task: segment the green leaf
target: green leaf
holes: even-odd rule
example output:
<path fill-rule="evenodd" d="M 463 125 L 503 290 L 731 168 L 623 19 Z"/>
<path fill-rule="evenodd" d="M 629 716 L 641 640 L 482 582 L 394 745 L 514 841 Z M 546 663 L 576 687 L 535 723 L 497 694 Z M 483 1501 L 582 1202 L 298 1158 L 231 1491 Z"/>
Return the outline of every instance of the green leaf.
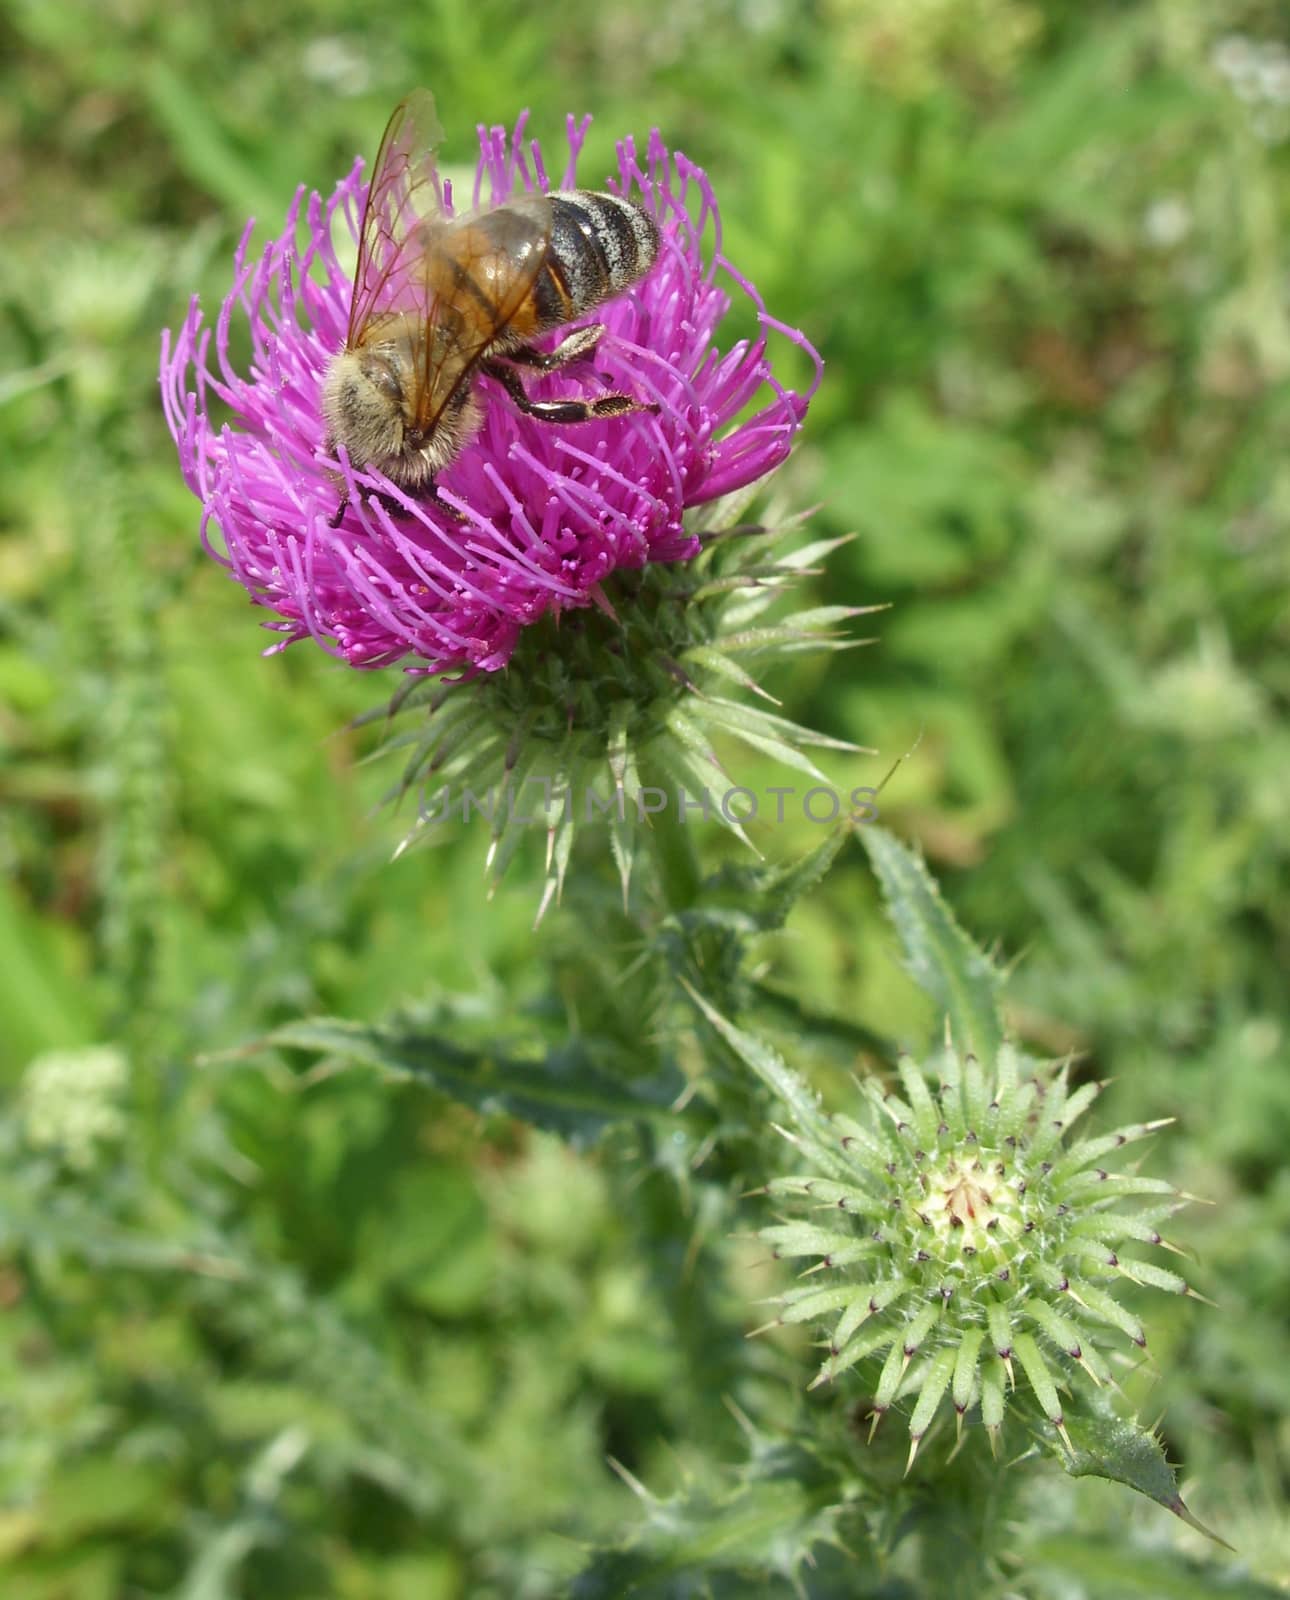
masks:
<path fill-rule="evenodd" d="M 866 1052 L 893 1064 L 899 1052 L 895 1042 L 851 1017 L 830 1015 L 816 1010 L 802 1001 L 800 996 L 786 992 L 765 981 L 754 983 L 753 988 L 759 1003 L 776 1015 L 782 1028 L 790 1029 L 800 1038 L 821 1047 L 833 1047 L 845 1056 L 848 1065 L 854 1067 L 855 1052 Z"/>
<path fill-rule="evenodd" d="M 531 1058 L 513 1057 L 485 1048 L 467 1048 L 409 1022 L 366 1024 L 331 1018 L 299 1020 L 279 1028 L 230 1055 L 255 1056 L 268 1049 L 297 1049 L 315 1053 L 330 1063 L 369 1066 L 394 1079 L 413 1082 L 438 1091 L 481 1112 L 503 1112 L 577 1143 L 591 1143 L 613 1124 L 643 1119 L 672 1129 L 684 1126 L 688 1115 L 667 1109 L 685 1087 L 678 1072 L 652 1081 L 648 1090 L 620 1082 L 592 1062 L 586 1044 L 579 1041 Z M 228 1060 L 228 1054 L 207 1059 Z"/>
<path fill-rule="evenodd" d="M 794 1122 L 802 1131 L 814 1134 L 829 1148 L 830 1143 L 818 1097 L 803 1077 L 787 1065 L 776 1050 L 764 1041 L 736 1027 L 717 1012 L 713 1006 L 689 984 L 682 980 L 693 1001 L 735 1053 L 777 1097 L 789 1112 Z"/>
<path fill-rule="evenodd" d="M 814 1458 L 792 1447 L 769 1449 L 734 1476 L 734 1481 L 711 1489 L 695 1486 L 667 1501 L 656 1501 L 642 1486 L 628 1480 L 647 1507 L 647 1517 L 628 1547 L 597 1553 L 572 1586 L 572 1600 L 667 1600 L 707 1593 L 700 1575 L 739 1572 L 746 1584 L 749 1574 L 777 1574 L 787 1578 L 814 1562 L 813 1549 L 834 1542 L 845 1487 Z M 763 1579 L 741 1593 L 779 1593 Z M 857 1577 L 856 1596 L 873 1592 Z"/>
<path fill-rule="evenodd" d="M 1074 1535 L 1056 1535 L 1026 1546 L 1026 1565 L 1031 1572 L 1048 1568 L 1097 1587 L 1096 1593 L 1127 1600 L 1138 1595 L 1149 1600 L 1267 1600 L 1277 1600 L 1283 1593 L 1228 1567 L 1186 1560 L 1164 1552 L 1135 1549 L 1111 1541 Z"/>
<path fill-rule="evenodd" d="M 881 884 L 888 910 L 904 948 L 907 971 L 947 1018 L 957 1047 L 992 1061 L 1004 1036 L 997 1000 L 1002 978 L 993 964 L 959 926 L 924 862 L 891 834 L 876 825 L 857 830 Z"/>
<path fill-rule="evenodd" d="M 87 1546 L 68 1550 L 47 1551 L 41 1548 L 29 1549 L 5 1561 L 5 1600 L 111 1600 L 121 1593 L 121 1568 L 125 1558 L 123 1550 L 118 1548 Z"/>
<path fill-rule="evenodd" d="M 193 179 L 236 212 L 248 210 L 269 220 L 282 216 L 289 194 L 265 177 L 254 161 L 241 155 L 207 100 L 193 92 L 192 86 L 160 61 L 154 61 L 143 77 L 143 94 L 149 109 L 170 140 L 176 162 Z"/>
<path fill-rule="evenodd" d="M 74 1048 L 93 1044 L 97 1031 L 93 990 L 77 975 L 82 953 L 52 919 L 42 919 L 27 907 L 16 887 L 0 882 L 0 948 L 5 954 L 0 966 L 0 1013 L 5 1020 L 0 1046 L 0 1071 L 6 1079 L 16 1075 L 32 1056 L 45 1051 Z"/>
<path fill-rule="evenodd" d="M 1154 1500 L 1198 1532 L 1227 1549 L 1233 1548 L 1195 1518 L 1185 1505 L 1178 1490 L 1176 1477 L 1154 1435 L 1134 1423 L 1110 1416 L 1084 1416 L 1067 1416 L 1067 1429 L 1076 1452 L 1073 1457 L 1062 1457 L 1067 1471 L 1073 1477 L 1094 1476 L 1125 1484 Z"/>
<path fill-rule="evenodd" d="M 797 901 L 812 890 L 825 878 L 851 831 L 849 825 L 832 830 L 822 843 L 794 861 L 784 864 L 740 866 L 728 865 L 711 879 L 704 889 L 702 909 L 707 909 L 711 902 L 735 910 L 760 933 L 781 929 Z"/>
<path fill-rule="evenodd" d="M 98 1455 L 65 1462 L 54 1471 L 42 1491 L 40 1509 L 40 1537 L 42 1544 L 75 1546 L 88 1540 L 93 1533 L 117 1527 L 146 1526 L 156 1516 L 156 1505 L 165 1492 L 165 1476 L 159 1467 Z"/>

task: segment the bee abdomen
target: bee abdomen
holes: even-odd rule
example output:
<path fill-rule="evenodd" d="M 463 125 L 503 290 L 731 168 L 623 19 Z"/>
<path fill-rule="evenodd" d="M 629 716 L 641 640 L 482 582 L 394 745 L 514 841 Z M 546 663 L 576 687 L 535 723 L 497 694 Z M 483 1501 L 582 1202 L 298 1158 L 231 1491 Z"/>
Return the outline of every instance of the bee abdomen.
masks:
<path fill-rule="evenodd" d="M 542 327 L 557 327 L 629 288 L 651 268 L 658 254 L 659 232 L 655 220 L 634 203 L 610 193 L 578 190 L 551 193 L 552 229 L 547 261 L 535 290 Z"/>

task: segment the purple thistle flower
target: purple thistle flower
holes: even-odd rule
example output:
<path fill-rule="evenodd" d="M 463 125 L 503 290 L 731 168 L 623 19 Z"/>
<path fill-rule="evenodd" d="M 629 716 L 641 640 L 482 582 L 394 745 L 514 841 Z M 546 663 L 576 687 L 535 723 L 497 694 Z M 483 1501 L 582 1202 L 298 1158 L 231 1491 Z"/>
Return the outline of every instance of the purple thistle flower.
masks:
<path fill-rule="evenodd" d="M 160 378 L 164 407 L 187 484 L 202 502 L 201 534 L 206 548 L 275 620 L 264 625 L 282 636 L 267 654 L 308 636 L 353 667 L 377 668 L 412 657 L 411 672 L 492 671 L 506 665 L 522 629 L 548 612 L 608 603 L 598 587 L 618 569 L 688 559 L 700 544 L 684 525 L 685 510 L 747 486 L 783 462 L 819 380 L 821 360 L 804 336 L 770 317 L 758 292 L 723 256 L 717 203 L 704 172 L 652 133 L 643 167 L 629 138 L 619 145 L 616 189 L 654 211 L 664 236 L 659 259 L 646 279 L 595 313 L 607 329 L 593 363 L 545 375 L 529 385 L 536 399 L 622 389 L 658 403 L 659 412 L 556 428 L 517 414 L 488 378 L 479 380 L 486 418 L 480 432 L 438 480 L 445 507 L 404 495 L 375 470 L 356 471 L 327 455 L 320 396 L 327 363 L 345 339 L 352 285 L 332 245 L 336 214 L 357 242 L 366 189 L 360 160 L 328 200 L 298 191 L 281 236 L 249 260 L 250 223 L 236 252 L 234 284 L 212 329 L 195 298 L 177 335 L 163 334 Z M 504 128 L 482 129 L 474 199 L 499 203 L 520 192 L 577 186 L 576 167 L 590 121 L 568 119 L 569 161 L 557 185 L 550 185 L 537 141 L 525 141 L 523 116 L 509 139 Z M 772 330 L 807 351 L 816 369 L 809 393 L 797 394 L 777 382 L 766 353 Z M 715 334 L 734 294 L 746 296 L 756 312 L 760 333 L 721 352 Z M 235 370 L 229 354 L 244 318 L 253 350 L 247 377 Z M 735 420 L 765 387 L 768 402 L 740 423 Z M 330 526 L 343 491 L 349 502 L 338 527 Z M 299 248 L 302 210 L 307 238 Z"/>

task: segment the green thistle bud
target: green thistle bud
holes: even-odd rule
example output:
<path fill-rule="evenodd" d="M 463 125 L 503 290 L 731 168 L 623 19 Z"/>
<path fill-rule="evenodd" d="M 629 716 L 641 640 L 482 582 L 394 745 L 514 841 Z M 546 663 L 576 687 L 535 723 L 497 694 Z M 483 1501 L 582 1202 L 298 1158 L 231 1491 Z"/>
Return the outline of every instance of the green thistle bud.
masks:
<path fill-rule="evenodd" d="M 526 830 L 536 825 L 546 832 L 546 882 L 539 916 L 560 892 L 578 826 L 607 823 L 625 897 L 634 859 L 654 811 L 686 803 L 748 843 L 737 808 L 722 801 L 735 784 L 722 765 L 717 745 L 735 742 L 823 782 L 825 776 L 805 752 L 810 747 L 857 750 L 779 716 L 750 669 L 806 650 L 847 648 L 837 630 L 865 607 L 810 607 L 777 619 L 765 613 L 843 540 L 823 540 L 789 551 L 783 537 L 802 521 L 795 516 L 774 527 L 737 524 L 742 498 L 706 507 L 686 525 L 703 543 L 690 561 L 620 571 L 596 593 L 597 605 L 560 616 L 548 615 L 524 628 L 506 669 L 464 681 L 417 680 L 366 721 L 396 718 L 401 729 L 383 747 L 407 750 L 402 778 L 389 798 L 416 793 L 419 815 L 401 848 L 442 833 L 445 819 L 484 815 L 492 827 L 485 865 L 495 888 Z"/>
<path fill-rule="evenodd" d="M 1041 1412 L 1070 1448 L 1059 1391 L 1078 1372 L 1097 1386 L 1113 1381 L 1109 1363 L 1118 1345 L 1141 1352 L 1148 1341 L 1139 1319 L 1114 1296 L 1123 1281 L 1176 1294 L 1193 1293 L 1181 1277 L 1130 1252 L 1134 1244 L 1170 1248 L 1156 1228 L 1188 1199 L 1162 1180 L 1104 1166 L 1112 1154 L 1148 1137 L 1172 1119 L 1128 1126 L 1070 1143 L 1068 1134 L 1100 1092 L 1096 1083 L 1070 1089 L 1067 1071 L 1025 1077 L 1014 1050 L 1004 1045 L 991 1069 L 948 1048 L 931 1066 L 940 1086 L 933 1092 L 921 1067 L 906 1057 L 899 1062 L 900 1096 L 866 1081 L 862 1116 L 819 1117 L 806 1132 L 784 1132 L 803 1160 L 806 1174 L 773 1180 L 766 1193 L 809 1201 L 825 1219 L 785 1221 L 761 1230 L 778 1258 L 817 1258 L 805 1275 L 815 1280 L 784 1293 L 774 1325 L 831 1323 L 825 1359 L 812 1386 L 830 1381 L 861 1361 L 881 1362 L 873 1396 L 874 1425 L 901 1398 L 912 1398 L 910 1463 L 947 1396 L 961 1433 L 963 1417 L 975 1406 L 995 1446 L 1009 1398 L 1023 1377 Z"/>

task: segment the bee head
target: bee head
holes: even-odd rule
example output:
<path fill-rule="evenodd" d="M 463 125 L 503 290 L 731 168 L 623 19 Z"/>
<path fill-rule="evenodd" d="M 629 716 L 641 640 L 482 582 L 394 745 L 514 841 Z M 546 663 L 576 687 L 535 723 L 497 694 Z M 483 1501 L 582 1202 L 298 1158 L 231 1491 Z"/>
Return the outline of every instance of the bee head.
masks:
<path fill-rule="evenodd" d="M 353 468 L 377 465 L 403 454 L 406 449 L 416 447 L 407 428 L 405 388 L 400 378 L 397 357 L 389 351 L 344 349 L 333 357 L 323 386 L 322 406 L 331 446 L 344 445 Z"/>

